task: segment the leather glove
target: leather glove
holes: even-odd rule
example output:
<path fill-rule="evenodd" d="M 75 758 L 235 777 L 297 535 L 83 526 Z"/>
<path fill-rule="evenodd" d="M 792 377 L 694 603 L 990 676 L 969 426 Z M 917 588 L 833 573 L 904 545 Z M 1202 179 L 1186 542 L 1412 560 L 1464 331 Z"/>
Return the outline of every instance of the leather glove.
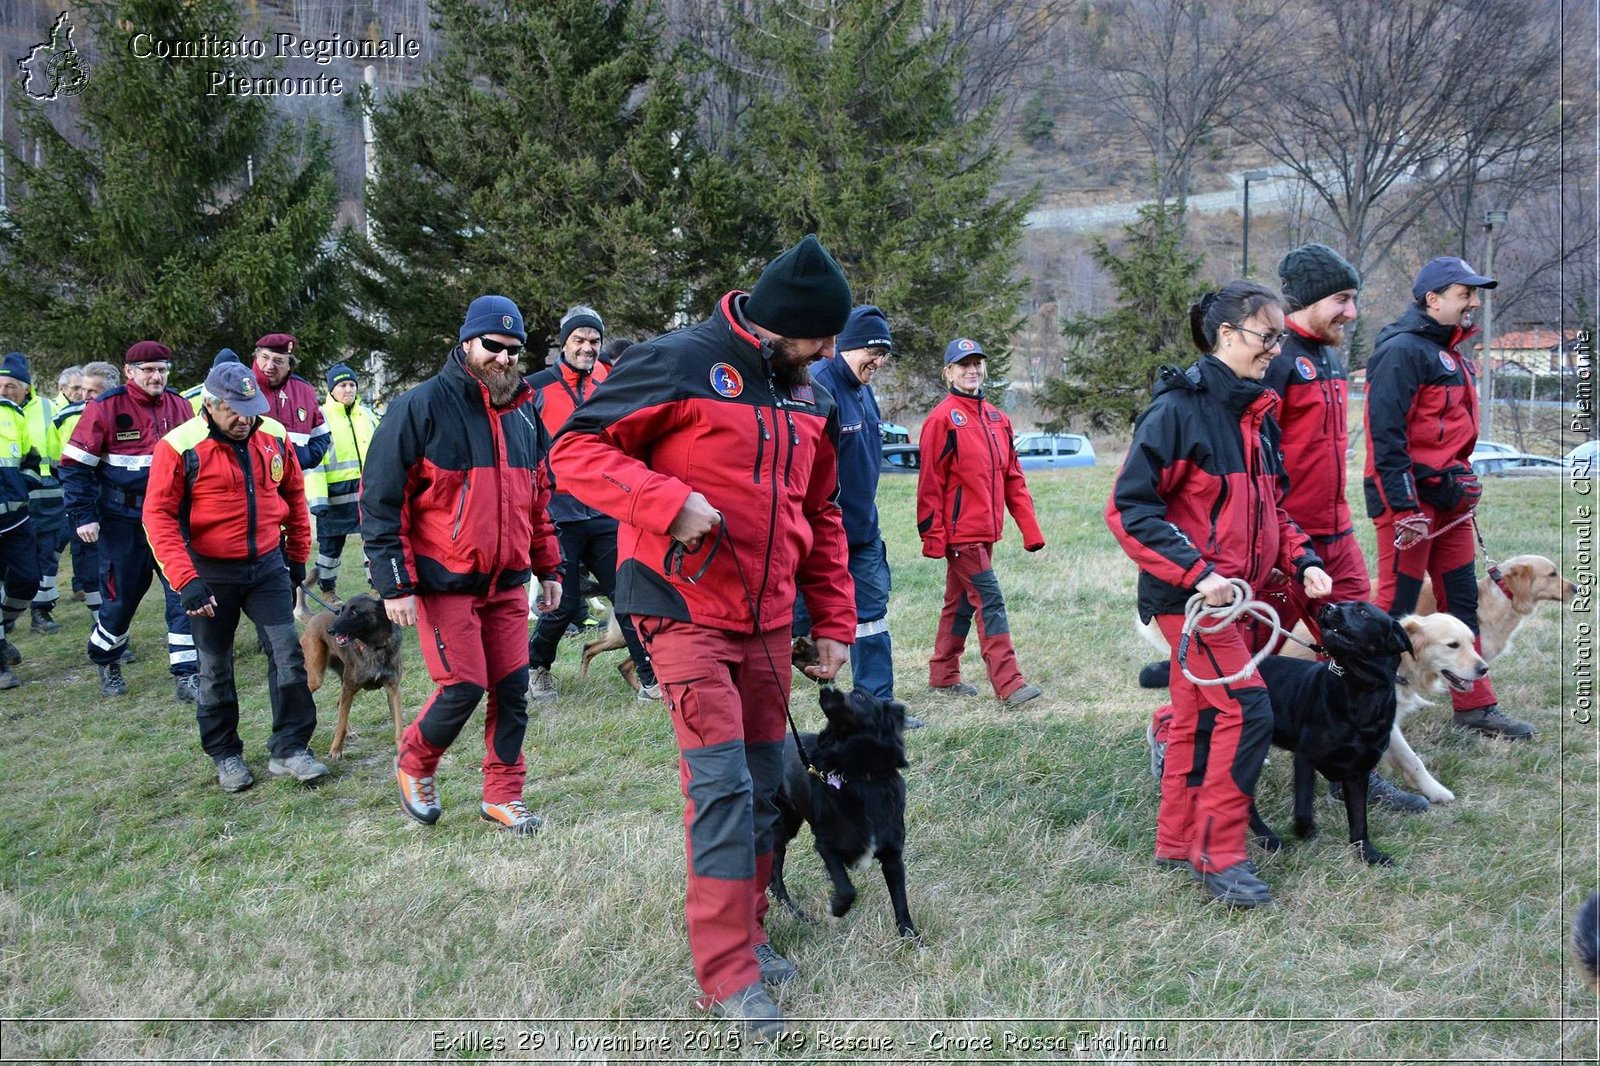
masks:
<path fill-rule="evenodd" d="M 179 591 L 180 601 L 182 606 L 186 612 L 198 609 L 205 606 L 212 601 L 212 596 L 206 583 L 196 576 Z"/>
<path fill-rule="evenodd" d="M 290 561 L 288 565 L 289 574 L 291 579 L 292 588 L 298 588 L 305 584 L 307 576 L 307 565 L 303 562 L 296 562 Z"/>

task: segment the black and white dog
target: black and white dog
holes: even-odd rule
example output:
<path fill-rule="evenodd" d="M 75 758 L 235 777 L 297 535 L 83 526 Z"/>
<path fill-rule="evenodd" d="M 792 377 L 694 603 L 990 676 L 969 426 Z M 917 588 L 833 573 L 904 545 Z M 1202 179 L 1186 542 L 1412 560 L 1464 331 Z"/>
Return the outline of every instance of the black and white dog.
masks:
<path fill-rule="evenodd" d="M 1268 656 L 1259 666 L 1274 713 L 1273 745 L 1294 753 L 1294 831 L 1303 839 L 1315 835 L 1313 808 L 1317 772 L 1343 786 L 1350 838 L 1368 864 L 1389 864 L 1391 858 L 1372 845 L 1368 833 L 1368 776 L 1386 751 L 1396 714 L 1395 679 L 1402 655 L 1412 651 L 1406 630 L 1388 614 L 1366 601 L 1326 604 L 1316 613 L 1328 662 L 1315 662 L 1284 656 Z M 1281 847 L 1281 842 L 1251 805 L 1251 825 L 1259 841 L 1271 851 Z"/>
<path fill-rule="evenodd" d="M 818 734 L 801 734 L 801 741 L 816 773 L 809 773 L 792 736 L 786 742 L 784 779 L 776 801 L 781 815 L 777 824 L 770 888 L 773 897 L 804 922 L 811 920 L 791 898 L 783 881 L 786 848 L 804 823 L 811 825 L 816 849 L 827 868 L 832 885 L 831 914 L 841 918 L 854 904 L 856 893 L 847 868 L 876 858 L 882 866 L 899 934 L 912 939 L 919 937 L 908 910 L 904 866 L 906 785 L 900 771 L 907 766 L 903 736 L 907 709 L 898 702 L 882 700 L 859 690 L 845 693 L 830 686 L 822 688 L 819 701 L 829 724 Z"/>

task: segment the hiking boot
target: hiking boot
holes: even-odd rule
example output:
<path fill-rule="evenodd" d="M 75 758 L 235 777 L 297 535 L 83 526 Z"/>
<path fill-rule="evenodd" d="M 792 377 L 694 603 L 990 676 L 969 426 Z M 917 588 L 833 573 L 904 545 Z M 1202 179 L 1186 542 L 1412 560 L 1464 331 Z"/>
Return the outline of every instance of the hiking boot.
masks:
<path fill-rule="evenodd" d="M 107 696 L 120 696 L 128 693 L 129 688 L 121 673 L 119 661 L 98 666 L 101 694 Z"/>
<path fill-rule="evenodd" d="M 125 643 L 119 657 L 118 661 L 123 664 L 130 664 L 136 661 L 136 656 L 131 641 Z"/>
<path fill-rule="evenodd" d="M 343 605 L 343 601 L 337 595 L 334 587 L 328 586 L 319 586 L 316 578 L 309 578 L 302 587 L 305 591 L 316 598 L 308 598 L 308 603 L 320 610 L 325 608 L 336 613 Z M 322 605 L 317 605 L 320 599 Z"/>
<path fill-rule="evenodd" d="M 1403 790 L 1383 778 L 1374 770 L 1369 773 L 1368 786 L 1368 798 L 1370 804 L 1405 813 L 1423 813 L 1429 810 L 1430 804 L 1426 797 Z M 1329 781 L 1329 795 L 1334 801 L 1344 804 L 1342 782 Z"/>
<path fill-rule="evenodd" d="M 400 768 L 398 754 L 394 763 L 397 782 L 399 786 L 402 809 L 407 816 L 424 825 L 433 825 L 442 813 L 436 790 L 434 777 L 413 777 Z"/>
<path fill-rule="evenodd" d="M 30 627 L 32 632 L 44 635 L 51 635 L 59 632 L 63 627 L 52 618 L 51 608 L 33 607 L 30 612 L 31 618 Z"/>
<path fill-rule="evenodd" d="M 315 758 L 308 748 L 301 748 L 284 757 L 273 756 L 269 761 L 268 768 L 272 774 L 280 776 L 292 776 L 299 782 L 314 782 L 329 775 L 329 768 Z"/>
<path fill-rule="evenodd" d="M 1042 690 L 1036 686 L 1029 684 L 1025 684 L 1002 699 L 1002 703 L 1008 707 L 1016 707 L 1042 696 Z"/>
<path fill-rule="evenodd" d="M 1171 665 L 1169 660 L 1159 660 L 1144 665 L 1139 672 L 1138 679 L 1139 687 L 1147 689 L 1161 689 L 1168 688 L 1170 683 Z"/>
<path fill-rule="evenodd" d="M 747 1034 L 760 1040 L 775 1038 L 787 1030 L 781 1012 L 760 983 L 756 982 L 721 1000 L 713 1002 L 709 1009 L 713 1016 L 735 1023 Z"/>
<path fill-rule="evenodd" d="M 635 694 L 636 700 L 643 702 L 660 701 L 662 698 L 659 682 L 648 685 L 641 685 Z"/>
<path fill-rule="evenodd" d="M 23 682 L 19 679 L 7 668 L 0 668 L 0 690 L 6 690 L 22 686 Z"/>
<path fill-rule="evenodd" d="M 1167 744 L 1164 742 L 1156 741 L 1153 724 L 1147 724 L 1146 737 L 1150 755 L 1150 771 L 1152 776 L 1159 781 L 1163 776 L 1165 755 Z"/>
<path fill-rule="evenodd" d="M 239 792 L 249 788 L 254 783 L 254 779 L 241 755 L 236 755 L 215 759 L 218 785 L 227 792 Z"/>
<path fill-rule="evenodd" d="M 493 823 L 512 834 L 525 835 L 534 833 L 544 824 L 542 819 L 527 808 L 521 799 L 500 804 L 480 803 L 480 820 Z"/>
<path fill-rule="evenodd" d="M 796 978 L 799 972 L 796 966 L 780 954 L 768 943 L 755 945 L 754 954 L 759 965 L 761 981 L 767 984 L 778 985 L 790 982 Z"/>
<path fill-rule="evenodd" d="M 1472 731 L 1483 735 L 1514 740 L 1527 738 L 1537 734 L 1537 730 L 1532 724 L 1506 716 L 1495 703 L 1485 707 L 1469 711 L 1457 712 L 1452 715 L 1452 726 L 1459 729 Z"/>
<path fill-rule="evenodd" d="M 22 655 L 15 645 L 0 637 L 0 666 L 7 667 L 18 665 L 22 662 Z"/>
<path fill-rule="evenodd" d="M 534 668 L 531 672 L 528 696 L 532 700 L 548 700 L 557 698 L 558 694 L 557 686 L 548 668 Z"/>
<path fill-rule="evenodd" d="M 1272 902 L 1268 885 L 1255 876 L 1253 866 L 1247 862 L 1239 862 L 1218 873 L 1202 873 L 1198 879 L 1212 899 L 1231 907 L 1250 908 Z"/>
<path fill-rule="evenodd" d="M 199 680 L 197 674 L 192 673 L 178 676 L 175 680 L 175 698 L 181 702 L 187 702 L 198 707 L 199 703 Z"/>
<path fill-rule="evenodd" d="M 979 693 L 975 687 L 967 683 L 959 681 L 951 685 L 945 686 L 930 686 L 932 691 L 949 696 L 960 697 L 976 697 Z"/>

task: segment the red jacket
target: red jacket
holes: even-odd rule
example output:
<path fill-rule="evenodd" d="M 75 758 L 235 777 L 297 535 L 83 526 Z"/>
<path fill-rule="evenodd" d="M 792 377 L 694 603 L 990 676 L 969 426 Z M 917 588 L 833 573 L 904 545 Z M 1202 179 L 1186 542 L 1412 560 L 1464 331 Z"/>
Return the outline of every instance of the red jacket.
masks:
<path fill-rule="evenodd" d="M 552 449 L 552 464 L 563 489 L 621 521 L 616 609 L 624 613 L 672 618 L 737 632 L 762 632 L 791 625 L 797 586 L 805 593 L 815 636 L 854 643 L 856 615 L 841 513 L 837 504 L 836 411 L 827 390 L 811 385 L 782 389 L 768 371 L 767 349 L 742 321 L 743 293 L 728 293 L 709 320 L 633 348 L 601 389 L 572 415 Z M 722 536 L 709 535 L 698 552 L 683 558 L 681 568 L 668 566 L 669 528 L 691 491 L 699 491 L 723 516 Z"/>
<path fill-rule="evenodd" d="M 595 388 L 608 377 L 611 368 L 597 360 L 592 372 L 580 373 L 559 356 L 554 365 L 528 376 L 527 382 L 534 392 L 533 403 L 551 439 L 555 437 L 576 408 L 594 394 Z M 547 458 L 545 466 L 552 485 L 550 511 L 553 522 L 560 523 L 583 521 L 600 516 L 601 512 L 584 504 L 557 484 Z"/>
<path fill-rule="evenodd" d="M 1269 366 L 1264 381 L 1281 399 L 1275 416 L 1281 431 L 1282 456 L 1289 484 L 1283 507 L 1306 534 L 1322 537 L 1342 536 L 1354 530 L 1346 496 L 1347 406 L 1347 374 L 1336 350 L 1302 331 L 1291 321 L 1286 324 L 1292 333 Z"/>
<path fill-rule="evenodd" d="M 287 529 L 287 556 L 294 563 L 306 563 L 312 547 L 302 471 L 283 426 L 264 418 L 244 441 L 235 441 L 218 431 L 204 412 L 164 437 L 155 448 L 142 517 L 154 556 L 172 588 L 178 591 L 198 576 L 190 553 L 213 559 L 251 562 L 279 548 Z"/>
<path fill-rule="evenodd" d="M 382 598 L 391 599 L 419 593 L 464 593 L 481 596 L 527 583 L 532 575 L 559 580 L 561 556 L 548 513 L 549 489 L 542 462 L 546 436 L 529 404 L 531 392 L 524 384 L 504 407 L 492 407 L 486 387 L 464 367 L 462 348 L 455 348 L 440 373 L 400 395 L 391 404 L 373 437 L 363 477 L 361 529 L 373 583 Z"/>
<path fill-rule="evenodd" d="M 1276 422 L 1270 416 L 1278 402 L 1276 394 L 1256 381 L 1239 378 L 1217 358 L 1207 355 L 1186 372 L 1164 367 L 1152 405 L 1141 415 L 1105 511 L 1105 520 L 1127 555 L 1139 566 L 1139 610 L 1146 622 L 1155 614 L 1181 614 L 1196 584 L 1213 571 L 1226 578 L 1242 578 L 1258 591 L 1274 567 L 1300 578 L 1307 567 L 1322 565 L 1307 538 L 1282 507 L 1283 479 Z"/>
<path fill-rule="evenodd" d="M 925 419 L 919 436 L 920 458 L 917 505 L 918 528 L 925 557 L 943 558 L 954 545 L 977 543 L 992 544 L 1003 538 L 1005 510 L 1009 510 L 1023 535 L 1025 550 L 1036 551 L 1046 544 L 1016 453 L 1013 429 L 1007 415 L 980 397 L 951 392 Z"/>
<path fill-rule="evenodd" d="M 63 449 L 60 469 L 69 521 L 74 528 L 109 516 L 137 521 L 141 517 L 153 450 L 165 435 L 196 416 L 191 404 L 172 388 L 153 397 L 138 387 L 118 386 L 88 403 Z"/>

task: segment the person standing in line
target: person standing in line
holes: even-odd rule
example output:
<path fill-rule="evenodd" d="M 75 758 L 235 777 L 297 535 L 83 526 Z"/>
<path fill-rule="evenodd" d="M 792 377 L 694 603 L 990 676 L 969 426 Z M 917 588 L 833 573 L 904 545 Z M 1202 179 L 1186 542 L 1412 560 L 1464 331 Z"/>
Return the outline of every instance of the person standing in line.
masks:
<path fill-rule="evenodd" d="M 82 402 L 84 397 L 83 380 L 83 369 L 79 366 L 70 366 L 59 372 L 58 379 L 58 393 L 53 402 L 58 412 L 69 405 Z"/>
<path fill-rule="evenodd" d="M 395 767 L 403 813 L 426 826 L 436 823 L 442 812 L 434 776 L 439 762 L 487 693 L 481 819 L 515 834 L 531 834 L 544 824 L 524 803 L 528 670 L 527 648 L 528 582 L 536 575 L 540 582 L 539 611 L 552 610 L 561 597 L 560 554 L 548 512 L 549 488 L 543 468 L 545 437 L 517 364 L 527 338 L 520 309 L 505 296 L 484 295 L 470 303 L 455 346 L 439 373 L 394 399 L 377 429 L 363 476 L 361 529 L 371 577 L 391 622 L 420 628 L 422 655 L 437 688 L 403 735 Z"/>
<path fill-rule="evenodd" d="M 255 781 L 243 756 L 233 654 L 240 613 L 247 615 L 271 644 L 273 654 L 267 657 L 273 726 L 268 743 L 270 773 L 308 783 L 327 777 L 329 770 L 309 749 L 317 715 L 292 614 L 294 600 L 287 562 L 305 563 L 311 548 L 302 474 L 284 428 L 264 415 L 270 407 L 250 369 L 234 361 L 213 368 L 204 385 L 202 413 L 161 438 L 155 450 L 142 514 L 152 551 L 190 619 L 200 663 L 196 714 L 202 748 L 215 765 L 219 787 L 231 793 L 249 788 Z"/>
<path fill-rule="evenodd" d="M 61 469 L 68 519 L 80 540 L 97 545 L 102 603 L 86 651 L 99 672 L 101 694 L 120 697 L 130 690 L 119 669 L 133 617 L 153 578 L 160 578 L 165 600 L 169 662 L 177 699 L 195 704 L 198 697 L 197 658 L 189 618 L 177 595 L 156 566 L 141 519 L 153 452 L 162 437 L 193 417 L 192 406 L 166 384 L 171 365 L 171 350 L 159 342 L 147 340 L 132 344 L 124 356 L 128 385 L 108 390 L 88 404 L 63 451 Z"/>
<path fill-rule="evenodd" d="M 320 464 L 306 473 L 306 493 L 311 512 L 317 519 L 317 555 L 314 573 L 307 578 L 306 588 L 315 584 L 327 605 L 335 609 L 343 603 L 336 591 L 347 536 L 360 533 L 360 497 L 362 476 L 379 419 L 360 402 L 359 377 L 346 363 L 335 363 L 326 373 L 328 399 L 321 410 L 329 430 L 330 445 Z"/>
<path fill-rule="evenodd" d="M 808 366 L 830 351 L 852 308 L 844 274 L 814 236 L 808 236 L 767 265 L 751 292 L 725 293 L 709 320 L 631 348 L 603 387 L 573 413 L 552 448 L 552 466 L 563 489 L 621 522 L 616 608 L 633 616 L 659 677 L 678 743 L 688 859 L 685 912 L 701 1007 L 765 1039 L 785 1030 L 782 1014 L 763 986 L 794 980 L 798 969 L 769 944 L 765 924 L 791 676 L 791 628 L 797 586 L 810 604 L 819 662 L 806 672 L 821 681 L 835 677 L 855 636 L 856 618 L 838 491 L 836 444 L 839 423 L 831 396 L 811 383 Z"/>
<path fill-rule="evenodd" d="M 255 375 L 271 406 L 270 416 L 286 428 L 303 470 L 313 469 L 320 463 L 330 444 L 330 432 L 318 403 L 314 386 L 293 371 L 298 362 L 296 337 L 286 333 L 272 333 L 259 338 L 255 344 L 252 363 Z"/>
<path fill-rule="evenodd" d="M 21 352 L 10 352 L 0 359 L 0 394 L 21 408 L 28 425 L 29 439 L 38 456 L 37 468 L 23 471 L 29 483 L 29 507 L 40 584 L 30 606 L 30 630 L 46 636 L 58 633 L 62 626 L 51 617 L 59 598 L 57 586 L 61 545 L 64 541 L 65 521 L 63 492 L 55 471 L 60 461 L 61 446 L 55 425 L 55 409 L 50 401 L 33 389 L 29 361 Z"/>
<path fill-rule="evenodd" d="M 1042 696 L 1040 688 L 1025 681 L 1014 650 L 1004 598 L 992 564 L 992 546 L 1002 538 L 1007 510 L 1021 530 L 1025 551 L 1036 552 L 1046 545 L 1016 452 L 1010 418 L 983 398 L 986 353 L 974 339 L 956 338 L 945 347 L 943 376 L 949 392 L 923 422 L 919 440 L 920 460 L 917 499 L 917 522 L 924 557 L 947 560 L 946 590 L 933 656 L 929 664 L 929 685 L 934 691 L 954 696 L 975 697 L 979 690 L 962 680 L 959 663 L 975 613 L 982 655 L 993 691 L 1005 706 L 1016 707 Z"/>
<path fill-rule="evenodd" d="M 8 670 L 22 661 L 21 652 L 5 638 L 23 612 L 29 608 L 39 585 L 38 563 L 29 508 L 29 485 L 25 473 L 36 468 L 40 457 L 30 438 L 28 421 L 21 408 L 4 393 L 0 393 L 0 580 L 4 593 L 0 608 L 0 690 L 15 688 L 23 683 Z"/>
<path fill-rule="evenodd" d="M 71 554 L 73 600 L 84 603 L 94 621 L 98 621 L 98 613 L 102 600 L 99 584 L 99 559 L 96 545 L 85 541 L 76 535 L 71 519 L 68 515 L 63 522 L 63 534 Z M 97 361 L 86 364 L 82 369 L 77 395 L 81 398 L 56 412 L 55 428 L 58 441 L 64 446 L 69 442 L 87 404 L 109 389 L 121 385 L 120 371 L 108 362 Z M 125 644 L 121 662 L 132 662 L 131 644 Z M 65 506 L 65 478 L 63 473 L 63 501 Z"/>

